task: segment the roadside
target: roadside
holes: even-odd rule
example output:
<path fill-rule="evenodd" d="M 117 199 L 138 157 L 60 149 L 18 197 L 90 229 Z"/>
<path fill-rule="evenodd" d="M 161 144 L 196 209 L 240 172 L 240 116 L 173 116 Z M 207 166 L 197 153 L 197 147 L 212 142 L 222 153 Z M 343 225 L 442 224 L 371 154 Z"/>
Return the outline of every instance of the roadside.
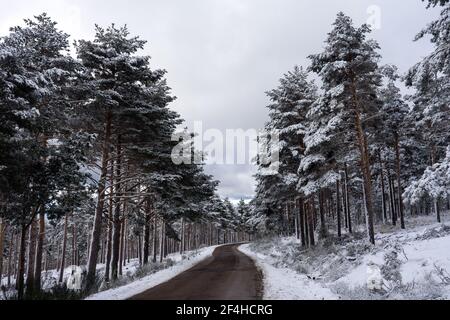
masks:
<path fill-rule="evenodd" d="M 376 238 L 376 245 L 372 246 L 365 241 L 364 232 L 353 236 L 345 235 L 338 241 L 321 240 L 315 249 L 306 249 L 301 247 L 299 242 L 295 237 L 279 238 L 267 238 L 239 247 L 242 252 L 252 257 L 264 272 L 265 299 L 395 299 L 449 299 L 450 293 L 450 223 L 438 224 L 433 222 L 433 217 L 410 218 L 407 230 L 396 229 L 385 225 Z M 376 290 L 369 290 L 367 285 L 369 278 L 381 284 Z"/>

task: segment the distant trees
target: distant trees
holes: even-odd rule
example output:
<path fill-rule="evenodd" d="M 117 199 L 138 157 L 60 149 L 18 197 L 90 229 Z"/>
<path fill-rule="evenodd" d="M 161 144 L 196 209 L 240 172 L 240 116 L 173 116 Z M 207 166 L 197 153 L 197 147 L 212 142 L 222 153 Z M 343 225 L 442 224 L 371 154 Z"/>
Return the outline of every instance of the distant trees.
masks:
<path fill-rule="evenodd" d="M 447 172 L 448 160 L 444 152 L 449 144 L 449 70 L 448 63 L 450 55 L 448 33 L 448 1 L 429 1 L 430 6 L 443 6 L 441 18 L 431 24 L 418 35 L 418 39 L 429 33 L 437 49 L 410 70 L 405 79 L 407 84 L 417 90 L 412 96 L 404 97 L 398 85 L 401 80 L 396 67 L 391 65 L 380 66 L 379 44 L 368 38 L 369 26 L 355 27 L 347 15 L 339 13 L 326 40 L 323 52 L 310 56 L 311 62 L 307 72 L 297 67 L 280 81 L 280 87 L 267 93 L 271 100 L 268 126 L 280 132 L 280 171 L 274 175 L 257 174 L 256 198 L 251 202 L 253 214 L 259 222 L 259 227 L 269 232 L 297 235 L 303 246 L 314 246 L 316 234 L 322 238 L 332 236 L 342 237 L 344 232 L 351 233 L 363 222 L 366 226 L 369 241 L 375 244 L 375 224 L 384 222 L 396 225 L 399 220 L 401 229 L 407 226 L 406 209 L 411 215 L 430 211 L 430 197 L 439 222 L 443 198 L 448 198 Z M 320 77 L 321 91 L 309 81 L 310 71 Z"/>

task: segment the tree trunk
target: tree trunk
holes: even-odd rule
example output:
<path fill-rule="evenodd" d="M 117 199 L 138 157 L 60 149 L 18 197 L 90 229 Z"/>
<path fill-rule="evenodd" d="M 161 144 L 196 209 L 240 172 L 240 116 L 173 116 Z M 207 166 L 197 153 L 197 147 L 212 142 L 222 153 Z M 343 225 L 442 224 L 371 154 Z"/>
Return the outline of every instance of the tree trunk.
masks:
<path fill-rule="evenodd" d="M 119 197 L 114 210 L 113 223 L 114 228 L 113 231 L 112 258 L 111 265 L 111 277 L 113 281 L 118 279 L 119 270 L 120 250 L 121 230 L 122 226 L 121 221 L 121 202 Z M 122 167 L 121 164 L 121 151 L 120 140 L 118 137 L 118 144 L 116 148 L 117 152 L 116 170 L 115 179 L 116 177 L 115 194 L 116 196 L 120 196 L 121 192 Z"/>
<path fill-rule="evenodd" d="M 34 271 L 34 287 L 35 291 L 39 293 L 41 289 L 41 276 L 42 268 L 43 250 L 43 246 L 45 239 L 45 207 L 43 204 L 40 209 L 39 218 L 39 229 L 38 240 L 36 248 L 36 253 Z"/>
<path fill-rule="evenodd" d="M 294 208 L 294 220 L 295 235 L 296 239 L 300 239 L 299 227 L 298 214 L 298 210 L 295 210 L 297 208 Z M 297 200 L 295 200 L 295 205 L 297 205 Z"/>
<path fill-rule="evenodd" d="M 337 223 L 337 227 L 338 237 L 340 238 L 342 234 L 341 233 L 341 216 L 340 197 L 340 183 L 338 179 L 336 182 L 336 209 Z"/>
<path fill-rule="evenodd" d="M 434 206 L 435 212 L 437 218 L 437 222 L 440 223 L 441 223 L 441 219 L 439 203 L 439 199 L 433 199 Z"/>
<path fill-rule="evenodd" d="M 325 218 L 324 201 L 323 190 L 319 190 L 318 196 L 319 198 L 319 212 L 321 228 L 321 237 L 325 238 L 328 234 Z"/>
<path fill-rule="evenodd" d="M 65 267 L 66 255 L 67 237 L 68 221 L 68 215 L 66 212 L 65 217 L 64 230 L 61 257 L 60 271 L 59 278 L 59 283 L 62 283 L 63 281 L 64 271 Z"/>
<path fill-rule="evenodd" d="M 113 208 L 114 198 L 113 199 L 114 192 L 114 164 L 112 160 L 111 162 L 110 171 L 109 180 L 110 178 L 109 199 L 108 213 L 107 230 L 107 236 L 106 255 L 105 268 L 104 281 L 109 283 L 110 279 L 110 270 L 112 254 L 112 243 L 113 225 L 112 220 L 114 212 L 113 213 L 114 207 Z"/>
<path fill-rule="evenodd" d="M 24 281 L 25 263 L 26 241 L 27 226 L 23 223 L 21 227 L 20 241 L 20 245 L 18 261 L 17 273 L 16 282 L 18 294 L 18 300 L 22 300 L 24 296 Z"/>
<path fill-rule="evenodd" d="M 393 181 L 391 176 L 389 172 L 388 173 L 389 190 L 390 196 L 390 209 L 391 213 L 392 225 L 396 226 L 397 220 L 397 216 L 395 208 L 395 203 L 394 190 Z"/>
<path fill-rule="evenodd" d="M 405 229 L 404 210 L 402 197 L 401 176 L 401 167 L 400 150 L 399 137 L 398 133 L 395 133 L 395 142 L 396 164 L 396 170 L 398 190 L 398 209 L 400 216 L 400 221 L 402 230 L 403 229 Z"/>
<path fill-rule="evenodd" d="M 158 216 L 154 215 L 153 224 L 153 230 L 152 249 L 152 253 L 153 255 L 152 260 L 155 264 L 157 260 L 157 230 L 158 224 L 157 217 Z"/>
<path fill-rule="evenodd" d="M 307 207 L 307 211 L 308 219 L 307 217 L 308 222 L 309 238 L 309 242 L 310 246 L 314 246 L 315 245 L 314 230 L 313 213 L 313 209 L 312 211 L 314 204 L 312 198 L 306 203 L 308 203 Z"/>
<path fill-rule="evenodd" d="M 180 247 L 180 254 L 183 254 L 184 252 L 184 235 L 185 229 L 184 231 L 185 223 L 184 217 L 181 218 L 181 222 L 180 239 L 181 240 Z"/>
<path fill-rule="evenodd" d="M 33 288 L 34 286 L 34 261 L 36 250 L 36 222 L 34 218 L 33 219 L 30 225 L 29 239 L 28 252 L 27 267 L 26 290 L 26 295 L 31 298 L 33 294 L 34 290 Z"/>
<path fill-rule="evenodd" d="M 297 200 L 297 203 L 298 209 L 300 228 L 300 234 L 301 244 L 302 246 L 306 246 L 305 227 L 304 219 L 304 215 L 303 211 L 304 211 L 303 203 L 303 199 L 301 198 Z"/>
<path fill-rule="evenodd" d="M 147 209 L 145 213 L 144 228 L 144 236 L 143 255 L 143 263 L 144 265 L 148 264 L 149 253 L 150 241 L 150 214 L 148 206 L 147 205 Z"/>
<path fill-rule="evenodd" d="M 382 207 L 383 213 L 382 211 L 383 217 L 383 222 L 385 223 L 388 221 L 387 212 L 386 197 L 384 175 L 384 165 L 381 156 L 381 151 L 379 151 L 380 172 L 381 187 L 382 195 Z"/>
<path fill-rule="evenodd" d="M 87 265 L 86 288 L 89 292 L 95 282 L 97 259 L 98 261 L 98 254 L 101 238 L 101 232 L 104 202 L 105 195 L 104 195 L 106 183 L 108 161 L 110 150 L 111 122 L 111 114 L 108 113 L 105 120 L 105 131 L 102 152 L 101 172 L 97 190 L 97 202 L 92 232 L 88 261 Z"/>
<path fill-rule="evenodd" d="M 360 164 L 365 188 L 365 198 L 367 214 L 367 226 L 369 237 L 370 242 L 375 245 L 374 224 L 374 218 L 372 198 L 372 187 L 370 167 L 370 160 L 367 140 L 363 129 L 362 122 L 360 116 L 360 107 L 356 91 L 355 82 L 352 78 L 352 90 L 354 106 L 354 110 L 355 118 L 354 116 L 357 139 L 360 151 L 361 160 Z"/>
<path fill-rule="evenodd" d="M 11 283 L 11 274 L 13 254 L 12 255 L 14 244 L 14 238 L 15 238 L 13 230 L 11 228 L 10 233 L 10 240 L 8 244 L 8 256 L 7 275 L 7 286 L 10 287 Z"/>
<path fill-rule="evenodd" d="M 120 243 L 119 262 L 119 275 L 122 275 L 123 267 L 124 256 L 125 240 L 126 219 L 125 217 L 124 217 L 121 224 L 121 234 Z"/>
<path fill-rule="evenodd" d="M 349 182 L 348 171 L 347 164 L 345 164 L 344 169 L 344 175 L 345 193 L 345 197 L 346 209 L 345 214 L 347 217 L 348 230 L 351 235 L 352 231 L 352 222 L 350 205 L 350 201 Z"/>
<path fill-rule="evenodd" d="M 164 243 L 165 229 L 165 225 L 164 221 L 161 221 L 160 236 L 160 257 L 159 262 L 162 263 L 164 256 Z"/>
<path fill-rule="evenodd" d="M 4 239 L 6 231 L 6 224 L 3 219 L 3 218 L 0 217 L 0 284 L 1 286 L 1 282 L 3 273 L 3 257 L 4 243 Z"/>

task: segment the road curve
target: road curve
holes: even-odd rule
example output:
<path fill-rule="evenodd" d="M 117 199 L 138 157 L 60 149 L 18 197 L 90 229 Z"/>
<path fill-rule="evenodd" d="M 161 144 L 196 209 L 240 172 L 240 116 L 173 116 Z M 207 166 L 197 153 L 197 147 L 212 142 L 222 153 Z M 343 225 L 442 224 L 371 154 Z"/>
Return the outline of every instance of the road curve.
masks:
<path fill-rule="evenodd" d="M 129 299 L 131 300 L 254 300 L 261 299 L 262 287 L 262 278 L 260 273 L 251 259 L 236 248 L 240 245 L 225 245 L 215 249 L 212 256 L 204 260 L 195 266 L 168 281 L 141 293 Z"/>

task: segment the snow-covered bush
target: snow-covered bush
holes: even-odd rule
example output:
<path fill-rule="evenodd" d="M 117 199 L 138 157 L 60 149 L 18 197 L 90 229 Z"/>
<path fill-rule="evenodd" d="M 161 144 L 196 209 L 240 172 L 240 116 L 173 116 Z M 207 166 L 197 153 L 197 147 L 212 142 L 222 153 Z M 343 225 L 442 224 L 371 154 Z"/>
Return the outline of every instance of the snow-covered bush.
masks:
<path fill-rule="evenodd" d="M 398 253 L 395 248 L 384 255 L 384 263 L 382 267 L 381 266 L 381 271 L 383 278 L 395 287 L 401 285 L 402 281 L 402 278 L 400 270 L 402 262 L 398 257 Z"/>

